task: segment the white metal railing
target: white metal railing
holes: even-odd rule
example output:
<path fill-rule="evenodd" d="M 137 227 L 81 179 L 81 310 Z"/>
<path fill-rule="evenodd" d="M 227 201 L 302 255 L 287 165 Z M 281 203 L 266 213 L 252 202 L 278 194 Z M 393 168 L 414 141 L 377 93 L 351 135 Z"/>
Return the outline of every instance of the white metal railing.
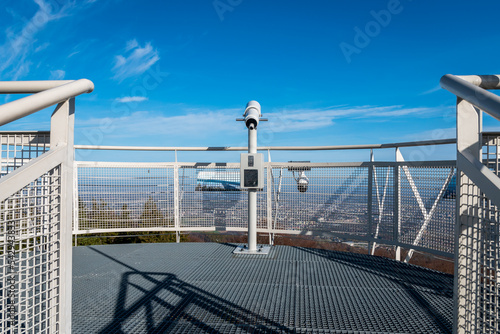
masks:
<path fill-rule="evenodd" d="M 313 146 L 264 146 L 258 147 L 258 151 L 324 151 L 347 150 L 370 150 L 394 148 L 396 149 L 404 147 L 428 146 L 452 144 L 456 143 L 456 139 L 436 139 L 434 140 L 378 144 L 354 145 Z M 196 151 L 200 152 L 205 151 L 246 151 L 248 147 L 156 147 L 134 146 L 117 146 L 95 145 L 80 145 L 76 144 L 73 148 L 84 150 L 107 150 L 130 151 L 172 151 L 176 152 L 187 151 Z"/>
<path fill-rule="evenodd" d="M 15 132 L 11 131 L 0 131 L 0 177 L 4 176 L 42 154 L 49 150 L 50 142 L 50 131 L 19 131 Z"/>
<path fill-rule="evenodd" d="M 265 164 L 266 188 L 258 193 L 258 233 L 268 233 L 271 241 L 274 234 L 327 234 L 336 239 L 362 240 L 370 244 L 370 252 L 373 253 L 377 244 L 391 245 L 412 250 L 405 261 L 410 259 L 414 249 L 451 257 L 454 243 L 453 237 L 455 202 L 449 192 L 450 182 L 455 172 L 455 161 L 405 162 L 399 150 L 399 144 L 371 145 L 367 148 L 396 147 L 398 162 L 329 163 L 269 162 Z M 208 164 L 175 162 L 157 163 L 75 162 L 76 185 L 74 234 L 141 231 L 172 231 L 178 234 L 185 231 L 206 230 L 247 231 L 247 198 L 236 186 L 224 187 L 220 184 L 204 184 L 202 175 L 216 175 L 221 180 L 239 182 L 239 163 L 212 163 Z M 306 192 L 299 192 L 296 181 L 298 170 L 304 170 L 311 184 Z M 76 145 L 75 148 L 98 149 L 138 150 L 138 147 L 102 147 Z M 220 148 L 169 148 L 155 147 L 147 150 L 211 150 L 220 151 Z M 226 147 L 226 151 L 246 150 L 246 148 Z M 435 144 L 453 144 L 452 140 L 442 140 Z M 311 151 L 318 149 L 327 150 L 331 147 L 310 147 Z M 280 149 L 297 150 L 296 146 Z M 413 143 L 428 145 L 431 141 Z M 275 148 L 261 147 L 269 152 Z"/>
<path fill-rule="evenodd" d="M 451 75 L 444 75 L 441 80 L 441 86 L 457 96 L 457 221 L 455 263 L 455 310 L 454 333 L 500 333 L 500 327 L 500 179 L 498 175 L 498 139 L 491 140 L 488 135 L 482 136 L 482 110 L 500 121 L 500 97 L 485 89 L 500 89 L 500 76 L 471 76 L 459 77 Z M 483 138 L 487 147 L 486 160 L 482 155 Z"/>
<path fill-rule="evenodd" d="M 93 91 L 93 83 L 87 80 L 58 82 L 0 82 L 0 94 L 30 93 L 34 94 L 0 106 L 0 125 L 6 124 L 42 109 L 57 104 L 51 119 L 50 142 L 48 133 L 0 133 L 2 149 L 2 176 L 0 180 L 0 213 L 2 220 L 0 227 L 0 333 L 71 333 L 71 308 L 72 254 L 71 233 L 74 153 L 73 146 L 74 96 Z"/>

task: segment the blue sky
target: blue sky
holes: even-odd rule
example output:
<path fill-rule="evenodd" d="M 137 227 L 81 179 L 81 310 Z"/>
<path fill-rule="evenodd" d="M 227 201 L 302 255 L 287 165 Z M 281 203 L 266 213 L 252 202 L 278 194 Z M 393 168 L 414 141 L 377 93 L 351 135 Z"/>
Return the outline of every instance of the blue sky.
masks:
<path fill-rule="evenodd" d="M 259 146 L 362 144 L 448 138 L 455 136 L 454 95 L 439 88 L 439 78 L 445 74 L 498 74 L 499 35 L 496 16 L 500 9 L 500 3 L 493 1 L 468 2 L 462 1 L 346 1 L 175 0 L 165 1 L 105 0 L 70 1 L 64 0 L 4 0 L 0 13 L 0 80 L 89 79 L 95 83 L 95 92 L 77 98 L 75 140 L 76 144 L 168 146 L 246 146 L 247 136 L 243 123 L 235 121 L 249 100 L 259 100 L 264 115 L 270 121 L 259 126 Z M 49 128 L 50 111 L 46 110 L 5 126 L 2 130 L 40 130 Z M 367 158 L 366 152 L 332 152 L 325 156 L 316 154 L 288 160 L 358 160 Z M 433 159 L 453 159 L 453 147 L 421 150 L 411 156 Z M 79 153 L 81 159 L 105 159 L 110 153 Z M 171 159 L 169 155 L 140 155 L 145 160 Z M 486 118 L 485 129 L 498 129 L 496 121 Z M 20 96 L 6 96 L 2 102 L 10 101 Z M 216 159 L 233 160 L 220 155 Z"/>

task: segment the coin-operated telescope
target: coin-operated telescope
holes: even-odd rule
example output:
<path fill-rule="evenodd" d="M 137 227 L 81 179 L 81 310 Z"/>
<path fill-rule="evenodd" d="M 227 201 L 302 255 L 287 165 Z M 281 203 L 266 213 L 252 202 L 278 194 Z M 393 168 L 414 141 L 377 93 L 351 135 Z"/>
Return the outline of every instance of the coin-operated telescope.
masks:
<path fill-rule="evenodd" d="M 257 153 L 257 128 L 260 121 L 268 121 L 265 119 L 261 118 L 261 105 L 256 101 L 251 101 L 247 103 L 243 116 L 244 118 L 237 119 L 237 121 L 244 121 L 248 131 L 248 153 L 241 154 L 240 159 L 240 188 L 248 190 L 248 246 L 237 247 L 233 253 L 246 254 L 268 254 L 270 250 L 270 246 L 257 246 L 257 191 L 264 189 L 264 161 L 263 154 Z"/>

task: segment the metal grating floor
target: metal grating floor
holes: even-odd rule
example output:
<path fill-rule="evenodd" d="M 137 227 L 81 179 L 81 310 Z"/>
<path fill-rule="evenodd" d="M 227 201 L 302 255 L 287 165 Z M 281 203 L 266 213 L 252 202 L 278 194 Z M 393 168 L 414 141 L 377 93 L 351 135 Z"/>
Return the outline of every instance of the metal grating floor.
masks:
<path fill-rule="evenodd" d="M 232 255 L 235 245 L 207 243 L 183 243 L 179 244 L 142 244 L 78 247 L 73 248 L 73 333 L 452 333 L 452 303 L 453 276 L 386 259 L 357 254 L 284 246 L 274 246 L 269 255 Z"/>

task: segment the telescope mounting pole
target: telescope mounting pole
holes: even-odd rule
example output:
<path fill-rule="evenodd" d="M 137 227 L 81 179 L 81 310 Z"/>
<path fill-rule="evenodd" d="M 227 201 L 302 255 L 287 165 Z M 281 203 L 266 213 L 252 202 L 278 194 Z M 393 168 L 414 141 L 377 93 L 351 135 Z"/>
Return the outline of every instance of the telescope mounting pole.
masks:
<path fill-rule="evenodd" d="M 257 245 L 257 192 L 264 189 L 264 159 L 262 154 L 257 153 L 257 127 L 260 121 L 267 121 L 267 119 L 261 118 L 261 105 L 256 101 L 249 101 L 243 114 L 244 118 L 238 118 L 237 121 L 244 121 L 248 131 L 248 154 L 242 153 L 240 156 L 240 190 L 248 190 L 248 244 L 244 246 L 239 246 L 232 252 L 236 254 L 269 254 L 270 246 Z"/>
<path fill-rule="evenodd" d="M 257 189 L 248 189 L 248 252 L 257 252 Z M 251 124 L 248 129 L 248 153 L 252 154 L 257 153 L 257 128 Z"/>

